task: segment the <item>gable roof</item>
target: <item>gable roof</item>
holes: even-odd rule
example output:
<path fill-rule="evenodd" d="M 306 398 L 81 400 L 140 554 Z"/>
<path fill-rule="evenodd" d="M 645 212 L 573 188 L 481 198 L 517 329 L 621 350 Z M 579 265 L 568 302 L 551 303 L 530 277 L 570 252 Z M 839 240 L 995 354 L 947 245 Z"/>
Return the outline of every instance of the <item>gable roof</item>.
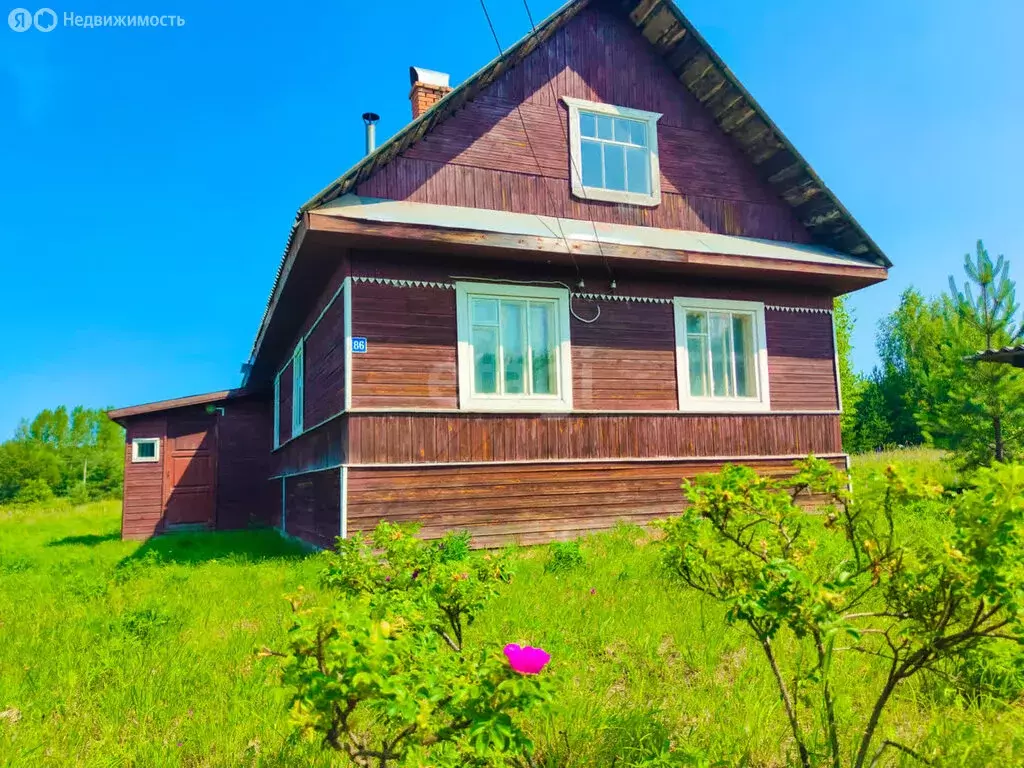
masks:
<path fill-rule="evenodd" d="M 759 177 L 789 206 L 816 243 L 887 268 L 892 263 L 805 160 L 671 0 L 605 0 L 600 4 L 627 16 L 661 56 L 682 84 L 710 111 L 720 129 L 732 138 L 753 164 Z M 601 0 L 572 0 L 537 26 L 534 30 L 455 89 L 302 206 L 299 215 L 355 190 L 356 186 L 421 139 L 550 38 L 582 9 Z"/>
<path fill-rule="evenodd" d="M 531 32 L 450 92 L 299 208 L 293 223 L 249 359 L 256 356 L 305 214 L 355 191 L 357 186 L 419 141 L 546 42 L 579 13 L 589 5 L 598 5 L 628 18 L 657 51 L 681 83 L 709 110 L 719 128 L 731 138 L 752 163 L 758 175 L 793 211 L 796 217 L 818 245 L 887 269 L 893 264 L 788 140 L 672 0 L 571 0 L 533 28 Z"/>

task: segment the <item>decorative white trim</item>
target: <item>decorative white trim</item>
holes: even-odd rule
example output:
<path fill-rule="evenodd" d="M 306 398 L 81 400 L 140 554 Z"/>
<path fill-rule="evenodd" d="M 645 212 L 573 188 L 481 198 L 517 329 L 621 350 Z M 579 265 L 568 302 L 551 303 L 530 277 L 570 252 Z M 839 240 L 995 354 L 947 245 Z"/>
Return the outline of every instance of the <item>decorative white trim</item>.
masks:
<path fill-rule="evenodd" d="M 661 200 L 660 174 L 657 138 L 657 124 L 662 114 L 563 96 L 562 101 L 567 105 L 569 113 L 568 120 L 569 126 L 571 167 L 570 171 L 572 195 L 584 200 L 597 200 L 651 207 L 659 205 Z M 582 176 L 580 111 L 627 118 L 647 123 L 647 141 L 648 147 L 650 192 L 646 194 L 584 186 Z"/>
<path fill-rule="evenodd" d="M 364 276 L 351 276 L 351 281 L 361 283 L 370 283 L 402 288 L 432 288 L 444 290 L 455 290 L 456 283 L 432 281 L 422 281 Z M 663 304 L 671 304 L 674 300 L 670 298 L 632 295 L 609 294 L 573 291 L 571 297 L 591 300 L 646 303 Z M 833 314 L 831 309 L 821 308 L 764 304 L 766 310 L 802 313 L 810 313 Z M 512 286 L 521 285 L 525 287 L 530 287 L 528 280 L 521 283 L 510 281 L 504 284 Z M 486 278 L 480 278 L 479 282 L 486 282 Z M 477 282 L 475 279 L 468 282 Z"/>
<path fill-rule="evenodd" d="M 357 408 L 338 414 L 334 418 L 342 415 L 405 414 L 470 415 L 475 414 L 502 415 L 503 411 L 453 408 L 426 408 L 408 407 L 386 408 Z M 682 412 L 677 409 L 643 410 L 597 410 L 576 409 L 564 412 L 567 416 L 590 415 L 620 416 L 671 415 L 683 417 L 696 415 L 688 412 Z M 824 410 L 774 410 L 752 414 L 760 416 L 839 416 L 842 412 L 832 409 Z M 700 416 L 729 415 L 743 415 L 727 409 L 722 410 L 700 411 Z M 516 416 L 520 411 L 509 410 L 503 413 Z"/>
<path fill-rule="evenodd" d="M 341 463 L 336 463 L 325 466 L 309 468 L 293 472 L 285 472 L 269 476 L 270 480 L 280 479 L 284 480 L 288 478 L 328 471 L 338 469 L 344 465 Z"/>
<path fill-rule="evenodd" d="M 766 413 L 770 411 L 770 395 L 765 320 L 765 306 L 762 302 L 676 297 L 674 301 L 674 318 L 678 395 L 680 412 Z M 749 313 L 753 316 L 754 347 L 756 362 L 757 396 L 752 398 L 694 397 L 689 393 L 689 373 L 687 351 L 687 334 L 685 324 L 685 313 L 686 309 L 700 309 Z"/>
<path fill-rule="evenodd" d="M 833 309 L 807 307 L 789 306 L 775 305 L 767 304 L 764 305 L 766 310 L 800 313 L 816 313 L 832 315 Z"/>
<path fill-rule="evenodd" d="M 663 457 L 621 457 L 566 459 L 541 459 L 486 461 L 450 462 L 352 463 L 345 465 L 348 469 L 378 469 L 454 467 L 523 465 L 562 465 L 616 463 L 657 464 L 760 461 L 769 460 L 794 461 L 808 458 L 806 454 L 788 454 L 784 455 L 698 456 L 669 458 Z M 847 453 L 823 453 L 814 455 L 822 459 L 843 459 L 850 461 Z"/>
<path fill-rule="evenodd" d="M 339 481 L 340 509 L 340 514 L 339 537 L 344 539 L 348 538 L 347 533 L 347 505 L 348 465 L 342 465 L 339 470 L 340 474 Z"/>
<path fill-rule="evenodd" d="M 352 276 L 351 280 L 355 282 L 376 284 L 397 287 L 424 287 L 454 290 L 456 286 L 455 283 L 387 278 L 368 276 Z"/>
<path fill-rule="evenodd" d="M 161 437 L 138 437 L 132 439 L 132 463 L 158 463 L 160 460 L 161 446 Z M 142 457 L 139 453 L 139 446 L 144 443 L 151 443 L 155 445 L 154 456 L 150 457 Z"/>
<path fill-rule="evenodd" d="M 353 281 L 359 278 L 345 277 L 343 283 L 343 309 L 344 315 L 343 319 L 344 331 L 344 410 L 350 409 L 352 402 L 352 383 L 353 379 L 352 370 L 353 357 L 352 352 L 352 309 Z"/>
<path fill-rule="evenodd" d="M 457 353 L 460 408 L 491 411 L 563 412 L 572 410 L 573 383 L 571 373 L 571 353 L 569 311 L 570 296 L 568 289 L 533 286 L 477 282 L 457 282 L 456 287 L 456 308 L 458 335 Z M 473 353 L 470 335 L 471 324 L 470 298 L 475 296 L 492 296 L 498 298 L 537 299 L 554 300 L 557 314 L 556 325 L 558 336 L 558 359 L 557 363 L 558 395 L 474 395 L 473 390 Z"/>

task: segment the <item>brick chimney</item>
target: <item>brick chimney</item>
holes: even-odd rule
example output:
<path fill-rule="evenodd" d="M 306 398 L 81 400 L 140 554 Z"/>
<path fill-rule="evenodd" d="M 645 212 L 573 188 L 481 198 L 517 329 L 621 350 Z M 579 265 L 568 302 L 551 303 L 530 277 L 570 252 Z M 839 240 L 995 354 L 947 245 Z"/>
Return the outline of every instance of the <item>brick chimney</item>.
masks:
<path fill-rule="evenodd" d="M 413 118 L 416 119 L 453 89 L 449 85 L 449 77 L 447 73 L 438 72 L 419 67 L 410 67 L 410 75 L 411 89 L 409 97 L 412 107 Z"/>

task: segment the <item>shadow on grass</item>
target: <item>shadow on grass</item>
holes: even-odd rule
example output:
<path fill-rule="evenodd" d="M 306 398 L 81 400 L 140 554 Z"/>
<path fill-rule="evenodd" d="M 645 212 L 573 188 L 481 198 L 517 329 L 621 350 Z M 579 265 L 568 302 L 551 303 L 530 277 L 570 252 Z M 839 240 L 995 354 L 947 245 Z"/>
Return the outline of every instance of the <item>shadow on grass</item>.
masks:
<path fill-rule="evenodd" d="M 164 534 L 146 541 L 129 556 L 121 560 L 120 567 L 133 562 L 152 564 L 166 563 L 197 564 L 213 561 L 222 561 L 242 564 L 272 560 L 289 560 L 307 558 L 314 550 L 295 542 L 284 539 L 274 529 L 257 529 L 253 530 L 177 533 Z"/>
<path fill-rule="evenodd" d="M 120 532 L 112 532 L 107 534 L 89 534 L 73 536 L 69 536 L 49 541 L 46 546 L 50 547 L 75 545 L 90 546 L 96 546 L 103 543 L 111 541 L 117 541 L 121 539 Z"/>

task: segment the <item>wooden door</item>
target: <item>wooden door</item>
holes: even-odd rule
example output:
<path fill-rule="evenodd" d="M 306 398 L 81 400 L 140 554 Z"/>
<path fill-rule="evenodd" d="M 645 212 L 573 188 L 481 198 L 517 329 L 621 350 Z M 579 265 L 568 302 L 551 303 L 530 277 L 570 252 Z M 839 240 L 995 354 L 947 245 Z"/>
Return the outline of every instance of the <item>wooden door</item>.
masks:
<path fill-rule="evenodd" d="M 167 528 L 178 526 L 204 526 L 212 528 L 215 524 L 217 461 L 217 437 L 215 416 L 191 417 L 186 420 L 169 418 L 164 459 L 164 484 L 165 494 L 164 523 Z"/>

